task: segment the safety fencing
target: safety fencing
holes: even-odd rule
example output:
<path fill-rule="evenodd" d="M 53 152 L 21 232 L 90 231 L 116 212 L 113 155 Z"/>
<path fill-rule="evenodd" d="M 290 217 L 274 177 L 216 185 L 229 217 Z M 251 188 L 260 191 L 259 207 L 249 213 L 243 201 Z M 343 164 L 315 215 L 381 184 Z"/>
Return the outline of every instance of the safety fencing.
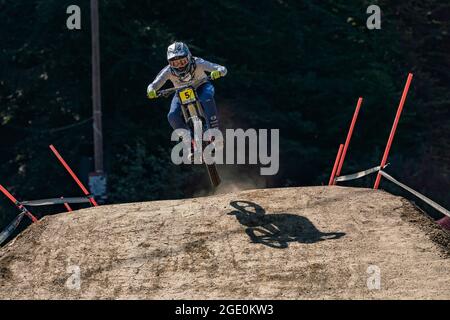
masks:
<path fill-rule="evenodd" d="M 0 233 L 0 244 L 1 244 L 9 238 L 10 236 L 16 229 L 22 220 L 24 216 L 24 213 L 22 212 Z"/>
<path fill-rule="evenodd" d="M 4 230 L 0 232 L 0 245 L 8 239 L 18 227 L 24 216 L 26 216 L 34 223 L 38 222 L 38 219 L 26 207 L 33 207 L 57 205 L 63 205 L 69 213 L 73 211 L 70 204 L 79 204 L 88 203 L 92 206 L 98 206 L 98 204 L 88 190 L 79 179 L 74 172 L 53 145 L 49 145 L 51 150 L 61 164 L 66 170 L 81 190 L 85 197 L 73 197 L 67 198 L 63 197 L 47 199 L 24 201 L 18 201 L 4 186 L 0 185 L 0 190 L 17 208 L 20 212 L 8 226 Z"/>
<path fill-rule="evenodd" d="M 389 165 L 387 162 L 390 151 L 401 116 L 407 96 L 413 76 L 413 74 L 409 73 L 406 82 L 392 127 L 380 165 L 372 168 L 348 175 L 340 176 L 341 172 L 348 149 L 354 129 L 361 107 L 363 101 L 363 97 L 359 97 L 356 107 L 350 126 L 346 139 L 345 144 L 340 144 L 334 163 L 329 182 L 330 187 L 338 182 L 349 181 L 362 178 L 371 174 L 376 173 L 377 175 L 373 189 L 378 189 L 382 177 L 395 184 L 429 205 L 446 216 L 446 217 L 438 221 L 440 225 L 449 230 L 450 230 L 450 211 L 415 190 L 400 182 L 383 170 Z"/>

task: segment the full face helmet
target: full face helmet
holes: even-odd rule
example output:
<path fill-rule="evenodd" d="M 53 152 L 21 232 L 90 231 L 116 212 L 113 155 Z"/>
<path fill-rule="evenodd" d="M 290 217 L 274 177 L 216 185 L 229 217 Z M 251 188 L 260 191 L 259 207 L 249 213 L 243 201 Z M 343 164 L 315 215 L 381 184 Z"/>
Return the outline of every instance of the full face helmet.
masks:
<path fill-rule="evenodd" d="M 193 58 L 188 47 L 185 43 L 181 42 L 175 42 L 169 46 L 167 50 L 167 59 L 170 66 L 170 69 L 173 74 L 180 78 L 185 78 L 188 74 L 192 73 L 195 67 L 194 59 Z"/>

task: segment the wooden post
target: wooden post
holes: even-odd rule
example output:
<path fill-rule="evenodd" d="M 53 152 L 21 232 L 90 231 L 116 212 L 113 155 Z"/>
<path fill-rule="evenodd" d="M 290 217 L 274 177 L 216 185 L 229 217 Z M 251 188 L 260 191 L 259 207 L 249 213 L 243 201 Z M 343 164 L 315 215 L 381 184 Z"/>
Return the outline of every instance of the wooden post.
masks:
<path fill-rule="evenodd" d="M 103 147 L 102 124 L 101 92 L 100 65 L 100 53 L 99 30 L 98 0 L 91 0 L 91 23 L 92 57 L 92 87 L 93 109 L 93 124 L 95 171 L 101 174 L 104 170 L 103 157 Z"/>

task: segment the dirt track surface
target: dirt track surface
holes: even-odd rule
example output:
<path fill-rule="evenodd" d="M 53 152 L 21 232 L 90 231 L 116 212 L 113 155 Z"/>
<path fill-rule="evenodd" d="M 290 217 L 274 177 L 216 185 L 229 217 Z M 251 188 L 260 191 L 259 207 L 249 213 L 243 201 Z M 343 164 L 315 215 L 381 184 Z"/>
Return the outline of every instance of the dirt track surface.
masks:
<path fill-rule="evenodd" d="M 0 298 L 5 299 L 213 299 L 348 299 L 438 298 L 450 299 L 450 283 L 449 234 L 442 230 L 405 200 L 382 191 L 339 187 L 294 188 L 255 190 L 187 200 L 163 201 L 106 206 L 46 217 L 30 227 L 0 251 Z M 80 290 L 76 289 L 76 285 L 73 266 L 78 266 L 80 271 Z M 373 278 L 380 270 L 380 289 Z"/>

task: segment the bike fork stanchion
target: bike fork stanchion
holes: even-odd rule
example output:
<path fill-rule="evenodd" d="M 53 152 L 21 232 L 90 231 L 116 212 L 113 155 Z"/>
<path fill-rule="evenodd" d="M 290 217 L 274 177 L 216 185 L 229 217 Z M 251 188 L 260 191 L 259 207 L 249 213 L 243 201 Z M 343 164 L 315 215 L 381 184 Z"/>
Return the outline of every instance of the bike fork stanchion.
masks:
<path fill-rule="evenodd" d="M 353 132 L 358 116 L 361 106 L 363 99 L 362 97 L 359 97 L 353 117 L 351 123 L 347 136 L 345 143 L 339 163 L 335 176 L 338 177 L 340 176 L 343 165 L 346 155 L 351 139 Z M 333 181 L 333 185 L 336 184 L 336 181 Z"/>
<path fill-rule="evenodd" d="M 343 144 L 340 144 L 339 148 L 335 161 L 332 172 L 330 178 L 329 182 L 329 186 L 333 185 L 334 183 L 336 173 L 337 169 L 342 153 L 344 146 Z"/>
<path fill-rule="evenodd" d="M 384 168 L 386 164 L 390 150 L 396 131 L 397 127 L 406 99 L 413 75 L 412 73 L 409 73 L 407 79 L 402 95 L 397 112 L 388 140 L 383 156 L 380 168 Z M 380 182 L 381 178 L 381 174 L 379 172 L 378 174 L 374 185 L 374 189 L 378 189 Z"/>
<path fill-rule="evenodd" d="M 53 145 L 49 145 L 50 148 L 60 162 L 65 168 L 86 196 L 89 200 L 93 206 L 98 206 L 98 205 L 94 198 L 81 182 L 62 157 Z"/>

